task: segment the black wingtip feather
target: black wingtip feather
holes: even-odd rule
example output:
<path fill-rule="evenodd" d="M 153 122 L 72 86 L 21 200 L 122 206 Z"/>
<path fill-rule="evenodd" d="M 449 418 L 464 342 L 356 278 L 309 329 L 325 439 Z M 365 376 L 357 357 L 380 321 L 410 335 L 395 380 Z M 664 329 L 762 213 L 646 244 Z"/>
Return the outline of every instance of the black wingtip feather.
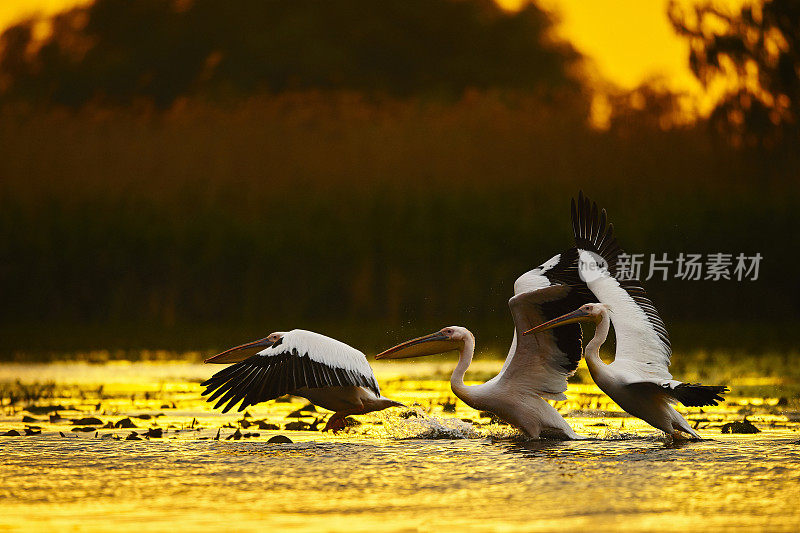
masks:
<path fill-rule="evenodd" d="M 679 402 L 688 407 L 697 407 L 717 405 L 719 401 L 724 401 L 722 394 L 728 392 L 727 386 L 709 386 L 697 384 L 682 383 L 671 390 L 672 394 Z"/>
<path fill-rule="evenodd" d="M 570 203 L 571 217 L 571 222 L 574 236 L 578 234 L 577 212 L 575 199 L 573 198 Z"/>
<path fill-rule="evenodd" d="M 665 325 L 652 302 L 637 279 L 623 279 L 619 272 L 618 258 L 623 252 L 614 235 L 614 225 L 609 222 L 606 231 L 601 230 L 607 219 L 606 209 L 599 209 L 596 203 L 579 191 L 577 205 L 571 212 L 574 239 L 577 248 L 598 254 L 603 258 L 611 275 L 615 277 L 646 315 L 657 335 L 667 350 L 671 352 L 671 346 Z M 571 207 L 577 202 L 573 199 L 571 203 Z"/>

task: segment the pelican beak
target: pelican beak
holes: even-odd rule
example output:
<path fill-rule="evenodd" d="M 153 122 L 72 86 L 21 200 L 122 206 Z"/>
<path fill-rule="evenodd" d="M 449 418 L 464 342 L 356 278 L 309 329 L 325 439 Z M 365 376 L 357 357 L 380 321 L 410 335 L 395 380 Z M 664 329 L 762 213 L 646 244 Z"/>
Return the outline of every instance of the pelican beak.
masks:
<path fill-rule="evenodd" d="M 275 343 L 265 338 L 255 341 L 231 348 L 218 354 L 204 360 L 204 363 L 224 364 L 240 362 L 250 357 L 260 351 L 271 346 Z"/>
<path fill-rule="evenodd" d="M 580 308 L 572 312 L 566 314 L 562 316 L 541 324 L 524 332 L 523 335 L 527 335 L 533 333 L 550 329 L 563 325 L 587 321 L 593 320 L 592 315 Z"/>
<path fill-rule="evenodd" d="M 451 340 L 448 336 L 441 332 L 437 332 L 432 334 L 407 341 L 394 347 L 388 349 L 376 355 L 375 359 L 399 359 L 426 356 L 439 354 L 458 349 L 460 345 L 460 341 Z"/>

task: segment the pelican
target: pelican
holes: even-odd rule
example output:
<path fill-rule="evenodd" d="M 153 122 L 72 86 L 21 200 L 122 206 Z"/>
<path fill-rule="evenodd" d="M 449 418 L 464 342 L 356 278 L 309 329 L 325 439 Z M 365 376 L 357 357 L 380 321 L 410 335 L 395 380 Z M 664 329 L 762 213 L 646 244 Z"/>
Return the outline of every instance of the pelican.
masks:
<path fill-rule="evenodd" d="M 362 352 L 335 339 L 310 331 L 295 329 L 288 332 L 274 332 L 265 338 L 234 347 L 207 359 L 204 363 L 231 364 L 200 384 L 206 388 L 202 395 L 208 395 L 207 402 L 217 401 L 214 408 L 224 406 L 222 412 L 227 412 L 240 402 L 239 412 L 250 406 L 288 394 L 302 397 L 316 405 L 334 412 L 323 429 L 337 431 L 345 428 L 345 416 L 372 412 L 403 404 L 382 396 L 373 372 Z"/>
<path fill-rule="evenodd" d="M 532 438 L 582 439 L 547 400 L 566 400 L 567 377 L 574 374 L 581 356 L 582 346 L 580 325 L 538 332 L 533 336 L 522 336 L 523 332 L 562 314 L 569 309 L 574 309 L 575 302 L 585 302 L 586 295 L 580 285 L 562 283 L 570 278 L 569 270 L 577 274 L 576 262 L 577 252 L 573 249 L 556 256 L 539 267 L 519 277 L 515 283 L 515 296 L 508 301 L 515 327 L 513 340 L 506 360 L 499 374 L 483 384 L 469 386 L 464 383 L 464 377 L 474 355 L 475 338 L 468 329 L 458 326 L 446 327 L 432 334 L 407 341 L 377 355 L 375 359 L 396 359 L 431 355 L 457 350 L 460 357 L 450 380 L 452 392 L 472 408 L 491 412 L 503 420 L 520 429 Z"/>
<path fill-rule="evenodd" d="M 613 225 L 606 226 L 606 213 L 580 194 L 577 208 L 574 199 L 571 205 L 573 231 L 579 256 L 579 273 L 597 303 L 588 303 L 571 312 L 527 330 L 523 335 L 536 334 L 564 325 L 587 321 L 596 323 L 595 336 L 586 344 L 585 357 L 590 374 L 598 387 L 628 413 L 641 419 L 675 438 L 683 438 L 683 434 L 688 434 L 692 440 L 702 438 L 671 405 L 678 402 L 686 406 L 714 405 L 723 400 L 721 394 L 727 391 L 727 387 L 684 383 L 673 379 L 668 369 L 671 355 L 671 347 L 666 328 L 654 305 L 637 279 L 622 279 L 619 257 L 622 252 L 613 235 Z M 607 337 L 611 325 L 614 326 L 617 344 L 614 362 L 605 365 L 598 352 Z"/>

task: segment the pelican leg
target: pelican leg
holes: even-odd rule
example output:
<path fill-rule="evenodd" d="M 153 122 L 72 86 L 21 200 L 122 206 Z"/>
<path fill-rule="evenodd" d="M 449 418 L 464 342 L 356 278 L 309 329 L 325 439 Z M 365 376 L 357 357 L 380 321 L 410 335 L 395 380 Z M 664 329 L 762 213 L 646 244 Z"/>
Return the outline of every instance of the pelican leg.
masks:
<path fill-rule="evenodd" d="M 363 404 L 362 407 L 352 410 L 335 412 L 327 422 L 323 432 L 330 430 L 336 433 L 346 428 L 346 416 L 353 415 L 364 414 L 370 411 Z"/>
<path fill-rule="evenodd" d="M 346 425 L 345 422 L 346 413 L 337 412 L 332 415 L 328 420 L 322 432 L 332 431 L 336 433 L 344 429 Z"/>
<path fill-rule="evenodd" d="M 699 441 L 704 440 L 699 435 L 690 433 L 680 430 L 674 430 L 670 433 L 674 441 Z"/>

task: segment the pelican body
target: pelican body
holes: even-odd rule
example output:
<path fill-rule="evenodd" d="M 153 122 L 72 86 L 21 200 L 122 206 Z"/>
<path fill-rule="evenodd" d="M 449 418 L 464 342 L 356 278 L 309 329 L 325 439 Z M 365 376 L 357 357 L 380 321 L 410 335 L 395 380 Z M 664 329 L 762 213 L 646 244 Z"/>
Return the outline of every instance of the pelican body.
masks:
<path fill-rule="evenodd" d="M 536 327 L 531 331 L 538 331 L 576 322 L 591 321 L 596 323 L 595 335 L 585 348 L 585 357 L 590 374 L 600 389 L 611 398 L 625 411 L 676 438 L 682 438 L 682 433 L 697 439 L 702 438 L 672 406 L 676 401 L 688 406 L 716 405 L 723 398 L 719 396 L 727 387 L 682 383 L 661 372 L 643 369 L 628 357 L 618 351 L 614 362 L 607 364 L 600 358 L 599 351 L 609 332 L 611 323 L 608 306 L 598 303 L 585 305 L 573 312 Z"/>
<path fill-rule="evenodd" d="M 215 408 L 223 407 L 223 413 L 228 411 L 241 401 L 238 411 L 242 411 L 249 406 L 288 394 L 303 397 L 313 404 L 334 412 L 324 430 L 339 430 L 344 428 L 346 416 L 372 412 L 403 404 L 382 396 L 373 372 L 362 352 L 340 341 L 309 331 L 296 329 L 288 332 L 275 332 L 265 338 L 232 348 L 205 360 L 206 363 L 233 363 L 202 383 L 206 388 L 203 394 L 208 396 L 207 401 L 216 401 Z"/>
<path fill-rule="evenodd" d="M 568 252 L 558 255 L 539 267 L 521 276 L 515 283 L 515 296 L 508 300 L 515 326 L 515 330 L 509 353 L 499 374 L 485 383 L 477 385 L 465 385 L 464 377 L 474 355 L 475 338 L 468 329 L 458 326 L 450 326 L 431 334 L 404 342 L 377 355 L 375 359 L 396 359 L 431 355 L 457 350 L 460 358 L 450 378 L 451 388 L 456 396 L 474 409 L 489 411 L 534 438 L 571 439 L 582 439 L 547 400 L 566 400 L 567 377 L 573 375 L 581 356 L 582 347 L 580 325 L 541 332 L 533 336 L 522 337 L 523 332 L 563 313 L 578 301 L 583 301 L 584 296 L 576 292 L 576 286 L 559 283 L 563 270 L 574 263 L 575 257 Z"/>
<path fill-rule="evenodd" d="M 528 435 L 535 438 L 578 439 L 583 438 L 575 433 L 555 408 L 541 396 L 547 395 L 560 400 L 564 393 L 544 392 L 544 387 L 534 392 L 520 383 L 519 374 L 515 375 L 514 370 L 508 371 L 506 367 L 496 376 L 485 383 L 477 385 L 465 385 L 464 380 L 465 374 L 472 360 L 475 347 L 475 338 L 468 329 L 458 326 L 450 326 L 432 334 L 408 341 L 377 355 L 375 359 L 395 359 L 430 355 L 455 350 L 459 351 L 459 359 L 450 379 L 451 389 L 456 396 L 474 409 L 489 411 L 510 424 L 522 430 Z M 533 372 L 545 370 L 532 368 Z"/>
<path fill-rule="evenodd" d="M 638 280 L 620 275 L 619 257 L 622 253 L 613 235 L 613 225 L 606 226 L 606 213 L 580 194 L 577 205 L 572 201 L 572 218 L 574 235 L 578 252 L 578 268 L 581 280 L 589 290 L 596 303 L 588 303 L 573 311 L 527 330 L 524 334 L 537 333 L 562 326 L 588 321 L 596 323 L 595 336 L 586 344 L 585 355 L 588 369 L 595 383 L 625 411 L 676 438 L 682 438 L 685 433 L 694 439 L 700 439 L 699 435 L 671 405 L 678 402 L 686 406 L 716 405 L 727 388 L 723 386 L 708 386 L 684 383 L 674 379 L 669 371 L 671 348 L 666 326 Z M 608 365 L 599 356 L 600 347 L 605 341 L 612 324 L 615 330 L 617 348 L 614 361 Z"/>

